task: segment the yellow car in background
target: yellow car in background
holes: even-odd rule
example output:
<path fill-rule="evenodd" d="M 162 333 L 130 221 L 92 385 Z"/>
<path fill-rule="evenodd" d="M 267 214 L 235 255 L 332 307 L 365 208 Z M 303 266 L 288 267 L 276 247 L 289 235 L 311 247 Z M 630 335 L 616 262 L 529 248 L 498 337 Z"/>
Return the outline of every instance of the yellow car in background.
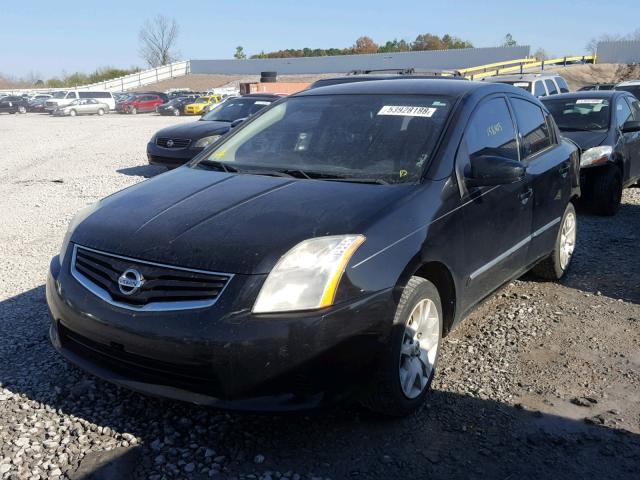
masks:
<path fill-rule="evenodd" d="M 205 107 L 220 102 L 221 98 L 219 95 L 213 95 L 209 96 L 202 96 L 196 99 L 194 103 L 188 104 L 184 107 L 184 115 L 198 115 L 202 114 Z"/>

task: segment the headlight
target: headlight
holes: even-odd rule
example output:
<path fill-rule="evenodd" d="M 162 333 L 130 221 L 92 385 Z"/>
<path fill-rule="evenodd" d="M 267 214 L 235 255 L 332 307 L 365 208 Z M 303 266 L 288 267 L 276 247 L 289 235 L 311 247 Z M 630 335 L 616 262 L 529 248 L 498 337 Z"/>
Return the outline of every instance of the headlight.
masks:
<path fill-rule="evenodd" d="M 314 238 L 303 241 L 287 252 L 278 262 L 268 276 L 260 292 L 253 308 L 253 313 L 263 313 L 308 310 L 332 306 L 338 285 L 348 262 L 357 249 L 365 240 L 364 235 L 340 235 Z"/>
<path fill-rule="evenodd" d="M 587 150 L 581 155 L 580 166 L 581 168 L 594 166 L 603 164 L 607 162 L 612 152 L 612 146 L 600 146 L 598 147 L 594 147 Z"/>
<path fill-rule="evenodd" d="M 63 240 L 61 247 L 59 256 L 60 264 L 62 264 L 68 249 L 71 237 L 77 226 L 89 216 L 93 213 L 99 208 L 100 202 L 95 203 L 85 207 L 78 212 L 72 219 Z"/>
<path fill-rule="evenodd" d="M 209 136 L 201 138 L 196 142 L 195 143 L 191 148 L 204 148 L 208 146 L 217 140 L 222 136 L 220 135 L 211 135 L 213 136 Z"/>

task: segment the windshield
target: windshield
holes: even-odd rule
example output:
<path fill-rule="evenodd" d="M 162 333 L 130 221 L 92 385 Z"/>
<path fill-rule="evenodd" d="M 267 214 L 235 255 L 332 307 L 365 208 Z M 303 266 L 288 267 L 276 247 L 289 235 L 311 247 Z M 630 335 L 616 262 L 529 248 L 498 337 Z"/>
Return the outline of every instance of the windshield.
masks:
<path fill-rule="evenodd" d="M 248 117 L 256 113 L 266 106 L 270 105 L 272 102 L 268 100 L 252 99 L 248 98 L 228 99 L 202 117 L 201 120 L 213 121 L 232 122 L 239 119 Z"/>
<path fill-rule="evenodd" d="M 556 122 L 560 130 L 571 131 L 578 131 L 601 130 L 609 128 L 610 118 L 610 112 L 609 101 L 606 99 L 572 98 L 574 99 L 554 100 L 543 100 L 543 102 L 549 110 Z"/>
<path fill-rule="evenodd" d="M 200 97 L 193 103 L 209 103 L 209 97 Z"/>
<path fill-rule="evenodd" d="M 626 86 L 616 86 L 615 89 L 616 90 L 626 91 L 629 92 L 635 96 L 636 98 L 640 99 L 640 85 L 630 85 Z"/>
<path fill-rule="evenodd" d="M 271 174 L 278 172 L 291 176 L 377 183 L 407 183 L 419 181 L 424 168 L 428 165 L 451 107 L 451 101 L 448 97 L 423 95 L 325 95 L 292 97 L 274 106 L 230 136 L 225 137 L 194 164 L 194 168 L 218 167 L 226 171 Z"/>
<path fill-rule="evenodd" d="M 67 93 L 68 92 L 55 92 L 52 98 L 61 99 L 65 97 Z"/>

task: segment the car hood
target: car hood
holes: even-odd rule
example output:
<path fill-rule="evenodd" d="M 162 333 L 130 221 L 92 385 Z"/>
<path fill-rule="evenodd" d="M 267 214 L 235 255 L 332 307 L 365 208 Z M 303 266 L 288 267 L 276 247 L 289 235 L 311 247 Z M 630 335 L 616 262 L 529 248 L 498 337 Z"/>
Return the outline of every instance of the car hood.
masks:
<path fill-rule="evenodd" d="M 204 120 L 181 124 L 165 128 L 157 132 L 156 136 L 169 137 L 188 138 L 195 139 L 214 134 L 225 133 L 230 129 L 230 123 L 215 121 L 207 121 Z"/>
<path fill-rule="evenodd" d="M 593 147 L 601 145 L 608 137 L 608 132 L 594 131 L 563 131 L 562 135 L 576 143 L 583 151 Z"/>
<path fill-rule="evenodd" d="M 77 226 L 71 237 L 72 242 L 106 252 L 166 264 L 228 273 L 249 274 L 267 274 L 282 255 L 299 242 L 316 236 L 362 233 L 395 203 L 406 197 L 416 186 L 388 186 L 224 173 L 183 167 L 130 187 L 101 201 L 97 209 Z"/>

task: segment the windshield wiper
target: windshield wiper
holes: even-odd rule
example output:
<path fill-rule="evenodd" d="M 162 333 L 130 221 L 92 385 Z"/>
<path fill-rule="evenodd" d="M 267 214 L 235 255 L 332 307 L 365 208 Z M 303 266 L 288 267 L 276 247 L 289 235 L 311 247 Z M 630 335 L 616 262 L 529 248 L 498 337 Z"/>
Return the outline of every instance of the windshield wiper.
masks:
<path fill-rule="evenodd" d="M 237 168 L 227 164 L 226 162 L 222 162 L 213 160 L 204 160 L 198 163 L 198 164 L 206 167 L 210 167 L 215 170 L 222 171 L 226 173 L 238 173 L 239 171 Z"/>
<path fill-rule="evenodd" d="M 329 181 L 354 183 L 373 184 L 388 185 L 389 183 L 383 179 L 373 178 L 346 177 L 319 177 L 319 179 Z"/>
<path fill-rule="evenodd" d="M 583 131 L 587 132 L 588 131 L 601 130 L 604 128 L 592 129 L 581 127 L 570 127 L 566 126 L 568 127 L 559 127 L 561 131 Z"/>

